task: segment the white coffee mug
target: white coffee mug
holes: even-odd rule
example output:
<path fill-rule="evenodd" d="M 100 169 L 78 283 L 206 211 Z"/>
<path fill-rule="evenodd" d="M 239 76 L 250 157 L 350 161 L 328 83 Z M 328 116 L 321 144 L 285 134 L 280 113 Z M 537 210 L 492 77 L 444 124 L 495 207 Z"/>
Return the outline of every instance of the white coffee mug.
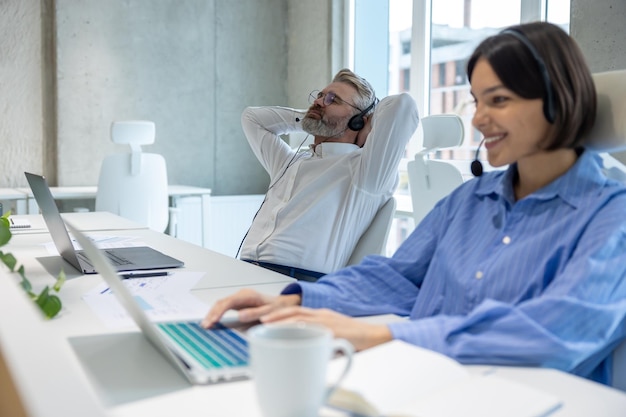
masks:
<path fill-rule="evenodd" d="M 303 323 L 291 323 L 289 324 L 272 324 L 255 326 L 248 331 L 250 361 L 259 404 L 264 417 L 317 417 L 322 405 L 348 372 L 350 368 L 354 349 L 350 343 L 343 339 L 334 339 L 331 330 L 319 325 Z M 328 388 L 326 384 L 326 372 L 329 361 L 339 351 L 346 357 L 346 365 L 340 377 Z"/>

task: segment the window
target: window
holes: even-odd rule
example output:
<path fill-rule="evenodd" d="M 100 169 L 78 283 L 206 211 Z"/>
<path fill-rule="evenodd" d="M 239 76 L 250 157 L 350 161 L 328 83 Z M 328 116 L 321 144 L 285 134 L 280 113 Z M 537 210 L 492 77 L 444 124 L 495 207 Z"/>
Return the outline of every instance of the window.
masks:
<path fill-rule="evenodd" d="M 466 73 L 467 59 L 462 59 L 464 60 L 459 60 L 455 61 L 455 75 L 454 84 L 457 85 L 463 85 L 468 83 Z"/>
<path fill-rule="evenodd" d="M 410 68 L 406 68 L 402 69 L 402 82 L 401 91 L 410 91 Z"/>
<path fill-rule="evenodd" d="M 371 12 L 381 15 L 380 19 L 388 17 L 388 22 L 380 21 L 381 26 L 387 24 L 389 32 L 388 59 L 383 65 L 388 65 L 387 95 L 409 90 L 417 101 L 421 116 L 453 112 L 461 116 L 465 125 L 466 137 L 462 148 L 442 151 L 435 157 L 462 161 L 458 166 L 466 169 L 465 176 L 471 177 L 469 167 L 481 138 L 471 124 L 473 109 L 466 72 L 467 59 L 479 42 L 507 26 L 528 21 L 547 20 L 559 25 L 569 32 L 570 0 L 387 0 L 389 11 L 386 15 L 376 11 Z M 401 167 L 406 167 L 406 161 L 401 165 L 400 174 L 401 182 L 397 193 L 398 207 L 402 211 L 402 194 L 408 195 L 407 176 Z M 402 240 L 392 241 L 406 236 L 407 230 L 397 230 L 390 234 L 388 253 L 392 253 Z M 411 158 L 422 147 L 414 138 L 407 149 L 407 158 Z M 405 222 L 398 222 L 397 227 L 413 227 Z M 351 0 L 364 6 L 367 0 Z M 483 150 L 480 156 L 483 160 L 485 155 Z M 354 70 L 361 72 L 357 65 Z"/>
<path fill-rule="evenodd" d="M 407 41 L 403 41 L 401 45 L 402 54 L 405 55 L 410 54 L 410 40 L 405 40 Z"/>

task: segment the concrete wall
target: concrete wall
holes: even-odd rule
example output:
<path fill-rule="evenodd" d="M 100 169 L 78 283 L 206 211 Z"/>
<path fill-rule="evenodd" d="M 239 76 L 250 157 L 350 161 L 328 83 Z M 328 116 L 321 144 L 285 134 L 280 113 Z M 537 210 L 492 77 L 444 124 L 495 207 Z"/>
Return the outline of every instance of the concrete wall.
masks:
<path fill-rule="evenodd" d="M 579 44 L 587 60 L 592 72 L 601 72 L 622 69 L 626 69 L 626 0 L 572 0 L 571 4 L 570 33 Z M 626 152 L 622 152 L 613 155 L 626 165 Z"/>
<path fill-rule="evenodd" d="M 25 186 L 23 171 L 43 172 L 54 186 L 96 184 L 100 163 L 107 154 L 125 149 L 110 142 L 109 127 L 114 119 L 152 119 L 157 125 L 156 143 L 144 150 L 163 154 L 167 160 L 170 182 L 213 188 L 215 194 L 264 193 L 268 178 L 248 148 L 240 126 L 240 112 L 248 105 L 278 104 L 305 107 L 310 90 L 326 85 L 334 72 L 343 66 L 337 58 L 337 21 L 342 29 L 344 5 L 342 0 L 136 0 L 0 0 L 0 57 L 1 114 L 0 134 L 3 150 L 0 154 L 0 187 Z"/>
<path fill-rule="evenodd" d="M 330 81 L 335 73 L 346 65 L 347 60 L 345 56 L 344 27 L 345 6 L 343 0 L 320 1 L 302 0 L 289 0 L 288 5 L 287 51 L 288 55 L 287 78 L 287 93 L 289 106 L 300 108 L 305 108 L 309 106 L 308 99 L 309 94 L 312 90 L 324 88 Z"/>
<path fill-rule="evenodd" d="M 570 12 L 570 33 L 577 41 L 586 57 L 592 72 L 598 72 L 622 69 L 626 69 L 626 0 L 572 0 Z"/>
<path fill-rule="evenodd" d="M 59 183 L 66 185 L 93 184 L 97 182 L 97 167 L 105 155 L 118 149 L 109 140 L 110 121 L 126 119 L 148 119 L 156 122 L 157 136 L 156 143 L 145 150 L 162 154 L 166 158 L 170 183 L 194 185 L 213 188 L 216 194 L 254 192 L 262 187 L 263 173 L 248 148 L 240 128 L 239 118 L 243 108 L 251 103 L 286 103 L 287 56 L 286 41 L 287 1 L 283 0 L 213 1 L 199 0 L 138 0 L 102 2 L 98 0 L 56 0 L 58 87 Z"/>
<path fill-rule="evenodd" d="M 41 171 L 44 157 L 44 137 L 42 93 L 43 88 L 42 69 L 44 65 L 42 55 L 42 6 L 39 1 L 33 0 L 13 1 L 1 0 L 0 5 L 0 156 L 0 187 L 11 187 L 26 183 L 23 172 L 27 170 Z"/>

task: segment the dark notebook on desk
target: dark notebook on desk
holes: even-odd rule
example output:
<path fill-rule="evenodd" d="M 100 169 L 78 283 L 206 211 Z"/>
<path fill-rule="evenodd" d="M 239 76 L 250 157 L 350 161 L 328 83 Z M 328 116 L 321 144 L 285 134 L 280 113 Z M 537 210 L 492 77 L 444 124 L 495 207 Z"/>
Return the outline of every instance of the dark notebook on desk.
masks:
<path fill-rule="evenodd" d="M 87 237 L 68 224 L 70 230 L 92 260 L 115 297 L 140 329 L 142 333 L 165 358 L 193 384 L 208 384 L 248 378 L 250 373 L 248 355 L 248 346 L 245 336 L 239 331 L 220 324 L 214 328 L 208 330 L 201 328 L 197 322 L 170 322 L 152 323 L 144 312 L 141 305 L 123 283 L 102 251 L 97 248 Z"/>
<path fill-rule="evenodd" d="M 97 273 L 95 268 L 88 258 L 83 252 L 75 249 L 70 238 L 46 180 L 43 176 L 25 172 L 26 177 L 35 198 L 41 210 L 43 217 L 57 249 L 63 258 L 78 270 L 86 274 Z M 183 262 L 162 253 L 154 249 L 145 246 L 137 247 L 111 248 L 103 251 L 118 271 L 128 271 L 183 267 Z"/>

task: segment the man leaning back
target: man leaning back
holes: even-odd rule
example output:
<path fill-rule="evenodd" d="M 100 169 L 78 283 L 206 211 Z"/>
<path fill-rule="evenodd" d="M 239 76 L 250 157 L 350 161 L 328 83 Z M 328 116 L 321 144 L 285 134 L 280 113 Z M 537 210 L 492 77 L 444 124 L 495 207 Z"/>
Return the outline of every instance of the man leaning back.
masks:
<path fill-rule="evenodd" d="M 398 166 L 406 145 L 418 126 L 419 119 L 415 102 L 408 94 L 389 96 L 378 102 L 372 87 L 366 80 L 347 69 L 341 69 L 324 90 L 311 92 L 311 105 L 306 112 L 284 107 L 249 107 L 242 113 L 242 126 L 253 152 L 270 176 L 270 184 L 264 200 L 242 244 L 240 259 L 302 280 L 313 281 L 323 275 L 345 266 L 360 237 L 367 228 L 381 206 L 391 197 L 398 183 Z M 305 153 L 294 150 L 281 139 L 280 135 L 303 131 L 314 137 L 314 142 Z"/>

